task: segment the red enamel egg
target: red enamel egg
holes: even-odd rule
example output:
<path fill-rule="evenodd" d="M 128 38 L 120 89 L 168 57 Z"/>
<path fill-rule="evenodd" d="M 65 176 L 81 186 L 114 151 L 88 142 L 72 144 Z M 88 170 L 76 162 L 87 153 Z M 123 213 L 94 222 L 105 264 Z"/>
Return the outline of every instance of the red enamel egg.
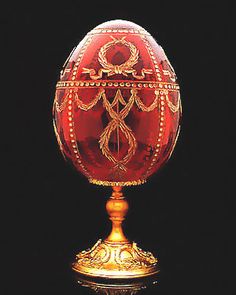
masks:
<path fill-rule="evenodd" d="M 88 33 L 71 54 L 66 62 L 57 85 L 53 108 L 54 128 L 61 151 L 66 159 L 72 163 L 76 169 L 86 176 L 91 183 L 106 185 L 135 185 L 143 183 L 169 159 L 177 139 L 180 126 L 181 107 L 179 87 L 174 71 L 162 48 L 145 29 L 129 21 L 115 20 L 101 24 Z"/>

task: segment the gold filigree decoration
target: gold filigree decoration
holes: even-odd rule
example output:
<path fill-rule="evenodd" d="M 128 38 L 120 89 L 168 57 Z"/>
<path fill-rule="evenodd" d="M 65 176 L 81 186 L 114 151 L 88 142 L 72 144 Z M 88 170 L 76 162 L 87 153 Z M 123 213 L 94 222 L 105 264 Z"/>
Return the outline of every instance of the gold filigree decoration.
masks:
<path fill-rule="evenodd" d="M 99 87 L 100 86 L 110 88 L 135 88 L 142 89 L 140 88 L 151 89 L 149 88 L 157 89 L 161 91 L 162 90 L 175 91 L 173 92 L 179 91 L 179 85 L 177 84 L 165 82 L 145 81 L 146 80 L 141 81 L 137 81 L 125 80 L 121 81 L 111 80 L 106 80 L 98 81 L 90 80 L 82 81 L 84 80 L 73 81 L 70 80 L 66 81 L 58 81 L 57 85 L 56 86 L 57 89 L 67 89 L 68 87 L 89 88 Z"/>
<path fill-rule="evenodd" d="M 101 65 L 103 68 L 99 69 L 96 75 L 96 69 L 83 68 L 83 72 L 81 73 L 87 73 L 91 76 L 89 77 L 94 80 L 101 79 L 103 75 L 103 73 L 106 73 L 108 77 L 117 74 L 121 74 L 125 76 L 128 76 L 128 74 L 132 74 L 133 77 L 140 80 L 145 78 L 145 74 L 151 74 L 153 73 L 152 69 L 147 69 L 143 68 L 141 71 L 141 75 L 138 75 L 136 70 L 132 68 L 138 61 L 139 56 L 139 52 L 135 45 L 125 40 L 125 37 L 120 38 L 122 39 L 117 39 L 111 36 L 112 40 L 112 41 L 109 42 L 102 46 L 98 54 L 98 60 Z M 107 57 L 106 59 L 106 54 L 110 47 L 115 46 L 113 45 L 120 44 L 125 46 L 129 48 L 130 52 L 130 56 L 127 61 L 119 65 L 114 65 L 108 62 Z"/>
<path fill-rule="evenodd" d="M 64 154 L 63 147 L 63 146 L 59 135 L 57 129 L 54 119 L 53 120 L 53 126 L 57 141 L 61 152 L 64 158 L 65 160 L 66 158 Z"/>
<path fill-rule="evenodd" d="M 159 91 L 157 90 L 155 90 L 155 98 L 153 102 L 150 106 L 147 107 L 137 95 L 135 96 L 135 100 L 137 105 L 142 111 L 149 112 L 155 109 L 158 105 Z"/>
<path fill-rule="evenodd" d="M 129 114 L 129 112 L 133 105 L 135 97 L 135 90 L 131 89 L 131 96 L 127 104 L 123 99 L 120 89 L 116 92 L 115 97 L 111 105 L 104 95 L 103 104 L 112 119 L 105 128 L 100 137 L 99 143 L 102 152 L 111 162 L 115 163 L 115 167 L 121 170 L 126 171 L 125 164 L 129 162 L 129 161 L 135 153 L 137 146 L 136 140 L 134 135 L 130 127 L 126 125 L 124 121 L 125 117 Z M 124 156 L 122 160 L 118 160 L 114 157 L 110 151 L 109 147 L 109 143 L 110 137 L 112 132 L 118 128 L 124 134 L 128 142 L 129 146 L 126 156 Z M 118 113 L 113 110 L 113 106 L 114 106 L 120 102 L 125 107 Z"/>
<path fill-rule="evenodd" d="M 157 262 L 157 259 L 153 256 L 151 252 L 147 252 L 142 250 L 141 248 L 137 247 L 137 244 L 133 242 L 132 244 L 127 244 L 118 248 L 115 258 L 116 262 L 121 266 L 121 268 L 129 269 L 138 268 L 145 266 L 147 267 Z"/>
<path fill-rule="evenodd" d="M 68 57 L 64 63 L 62 69 L 60 73 L 60 79 L 61 79 L 66 75 L 64 74 L 69 73 L 71 72 L 71 68 L 70 67 L 69 69 L 65 67 L 68 65 L 70 59 L 76 48 L 76 45 L 72 50 Z"/>
<path fill-rule="evenodd" d="M 111 120 L 100 135 L 99 144 L 102 153 L 107 159 L 115 164 L 114 168 L 118 171 L 123 171 L 123 172 L 127 170 L 125 166 L 128 163 L 135 153 L 137 148 L 137 143 L 134 135 L 130 127 L 125 123 L 125 119 L 129 113 L 135 101 L 138 108 L 145 112 L 150 112 L 158 107 L 159 95 L 160 91 L 156 89 L 154 92 L 155 94 L 155 98 L 153 102 L 148 106 L 144 104 L 138 95 L 138 90 L 134 88 L 130 90 L 131 95 L 127 103 L 123 97 L 120 89 L 118 89 L 112 103 L 110 103 L 106 96 L 104 88 L 100 88 L 96 97 L 87 104 L 83 103 L 83 102 L 79 97 L 77 93 L 73 93 L 73 98 L 78 108 L 84 111 L 88 111 L 96 105 L 100 99 L 102 99 L 104 108 L 106 109 L 111 118 Z M 127 140 L 129 147 L 126 155 L 121 159 L 117 159 L 111 152 L 109 148 L 109 143 L 111 134 L 117 130 L 117 145 L 119 146 L 119 132 L 121 131 Z M 165 95 L 168 106 L 173 113 L 177 112 L 180 107 L 180 95 L 178 91 L 178 98 L 175 106 L 169 99 L 168 95 L 168 91 L 165 91 L 167 95 Z M 68 93 L 63 101 L 60 106 L 57 100 L 57 94 L 55 100 L 55 107 L 58 112 L 62 112 L 64 109 L 68 100 Z M 119 112 L 118 107 L 119 103 L 123 105 L 123 109 Z M 114 108 L 115 106 L 117 106 L 115 111 Z M 119 147 L 118 148 L 118 155 L 119 153 Z"/>
<path fill-rule="evenodd" d="M 76 261 L 73 265 L 73 268 L 81 273 L 87 274 L 95 276 L 106 276 L 109 272 L 109 277 L 115 277 L 119 271 L 119 276 L 121 279 L 122 275 L 126 277 L 132 274 L 134 277 L 142 274 L 142 276 L 148 275 L 157 272 L 156 267 L 158 260 L 154 257 L 152 253 L 144 251 L 138 247 L 136 243 L 127 243 L 123 244 L 110 243 L 106 241 L 102 241 L 101 238 L 92 248 L 81 252 L 76 256 Z"/>
<path fill-rule="evenodd" d="M 180 132 L 181 126 L 179 125 L 175 138 L 170 152 L 167 160 L 169 160 L 171 157 L 177 142 Z"/>
<path fill-rule="evenodd" d="M 138 91 L 135 89 L 130 89 L 131 95 L 127 103 L 122 96 L 120 88 L 117 90 L 116 94 L 112 103 L 110 103 L 106 97 L 105 91 L 102 87 L 99 91 L 95 98 L 88 104 L 84 104 L 80 98 L 79 98 L 77 93 L 75 93 L 75 100 L 77 104 L 78 108 L 87 111 L 94 107 L 101 98 L 103 99 L 103 105 L 109 114 L 112 120 L 108 124 L 105 128 L 100 136 L 99 143 L 100 148 L 103 154 L 107 159 L 115 164 L 114 168 L 123 171 L 127 171 L 125 166 L 130 160 L 136 152 L 137 144 L 135 137 L 130 127 L 126 124 L 124 120 L 129 113 L 135 101 L 139 108 L 143 111 L 148 112 L 153 111 L 158 105 L 159 90 L 155 90 L 155 98 L 152 104 L 147 107 L 140 99 L 137 94 Z M 127 153 L 122 159 L 117 159 L 111 152 L 109 148 L 109 142 L 111 135 L 116 129 L 118 135 L 120 130 L 127 139 L 129 146 Z M 125 107 L 120 111 L 114 110 L 113 107 L 118 105 L 120 103 Z M 118 138 L 119 141 L 119 135 Z"/>
<path fill-rule="evenodd" d="M 58 99 L 58 95 L 56 91 L 55 100 L 55 105 L 57 112 L 62 112 L 65 108 L 66 107 L 69 95 L 69 94 L 68 92 L 65 98 L 61 104 L 59 104 Z"/>
<path fill-rule="evenodd" d="M 80 100 L 77 93 L 75 93 L 75 101 L 77 105 L 77 107 L 81 109 L 82 110 L 87 111 L 94 107 L 101 98 L 105 93 L 105 90 L 102 88 L 101 90 L 100 88 L 98 93 L 95 97 L 90 103 L 86 104 L 83 103 L 81 99 Z"/>
<path fill-rule="evenodd" d="M 176 77 L 173 75 L 175 75 L 174 72 L 170 72 L 169 70 L 163 70 L 163 75 L 168 76 L 169 76 L 169 77 L 173 83 L 174 82 L 176 81 Z"/>
<path fill-rule="evenodd" d="M 132 181 L 120 182 L 121 181 L 116 182 L 111 181 L 99 180 L 91 178 L 89 178 L 89 182 L 93 184 L 105 186 L 127 186 L 136 185 L 140 185 L 146 182 L 146 179 L 142 179 L 141 181 L 141 179 Z"/>
<path fill-rule="evenodd" d="M 163 69 L 163 73 L 165 76 L 169 76 L 169 77 L 172 82 L 176 82 L 177 77 L 176 76 L 175 72 L 168 58 L 165 53 L 165 52 L 161 46 L 160 47 L 162 51 L 163 56 L 164 54 L 164 58 L 163 62 L 165 61 L 168 65 L 170 69 L 170 71 L 168 70 Z"/>
<path fill-rule="evenodd" d="M 174 113 L 178 111 L 180 107 L 180 93 L 178 92 L 177 102 L 175 106 L 169 99 L 168 94 L 166 96 L 166 100 L 169 107 L 172 112 Z"/>
<path fill-rule="evenodd" d="M 111 254 L 108 247 L 107 248 L 106 244 L 103 244 L 101 239 L 96 242 L 96 243 L 91 249 L 85 250 L 78 254 L 77 257 L 78 261 L 84 265 L 89 266 L 95 266 L 98 268 L 100 268 L 103 264 L 108 262 L 111 257 Z"/>

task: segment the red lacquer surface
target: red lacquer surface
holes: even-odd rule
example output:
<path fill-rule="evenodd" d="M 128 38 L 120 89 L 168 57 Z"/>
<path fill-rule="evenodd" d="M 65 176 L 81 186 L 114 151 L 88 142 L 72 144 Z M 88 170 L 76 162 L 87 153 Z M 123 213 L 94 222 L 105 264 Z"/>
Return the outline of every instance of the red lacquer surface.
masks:
<path fill-rule="evenodd" d="M 60 148 L 66 158 L 93 183 L 105 185 L 133 185 L 142 183 L 168 160 L 174 147 L 178 135 L 181 112 L 179 89 L 174 71 L 169 62 L 163 50 L 146 30 L 135 24 L 127 21 L 115 20 L 100 25 L 87 34 L 70 56 L 62 71 L 60 80 L 57 84 L 53 110 L 54 126 Z"/>

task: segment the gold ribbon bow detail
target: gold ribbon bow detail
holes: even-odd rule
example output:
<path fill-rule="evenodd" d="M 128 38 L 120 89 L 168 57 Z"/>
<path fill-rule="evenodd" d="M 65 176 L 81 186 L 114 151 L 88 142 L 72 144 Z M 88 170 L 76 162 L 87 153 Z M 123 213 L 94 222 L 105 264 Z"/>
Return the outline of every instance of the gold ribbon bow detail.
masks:
<path fill-rule="evenodd" d="M 89 77 L 94 80 L 101 79 L 103 75 L 103 73 L 106 73 L 108 77 L 117 74 L 121 74 L 125 76 L 128 76 L 128 74 L 132 74 L 133 77 L 137 79 L 141 79 L 145 78 L 145 74 L 151 74 L 153 73 L 152 69 L 147 69 L 143 68 L 141 71 L 141 75 L 138 75 L 136 70 L 132 68 L 138 61 L 139 56 L 139 52 L 135 45 L 130 42 L 126 41 L 124 37 L 120 39 L 117 39 L 111 36 L 111 38 L 114 40 L 107 43 L 103 46 L 101 48 L 98 55 L 98 60 L 101 65 L 103 68 L 99 69 L 97 75 L 95 69 L 83 68 L 83 72 L 81 73 L 87 73 L 91 76 Z M 108 62 L 107 57 L 106 59 L 106 54 L 110 47 L 115 46 L 113 45 L 120 44 L 125 46 L 129 48 L 130 52 L 130 56 L 128 60 L 123 63 L 119 65 L 114 65 Z"/>

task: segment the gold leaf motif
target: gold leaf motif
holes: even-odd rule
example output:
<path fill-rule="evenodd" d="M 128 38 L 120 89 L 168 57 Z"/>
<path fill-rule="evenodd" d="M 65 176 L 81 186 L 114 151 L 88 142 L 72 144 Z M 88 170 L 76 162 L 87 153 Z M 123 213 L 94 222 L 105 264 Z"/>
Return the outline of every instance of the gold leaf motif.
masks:
<path fill-rule="evenodd" d="M 98 93 L 95 97 L 90 103 L 86 104 L 80 99 L 77 93 L 74 93 L 72 98 L 75 102 L 78 108 L 84 111 L 87 111 L 93 108 L 98 102 L 101 98 L 103 101 L 103 105 L 106 110 L 111 118 L 111 120 L 100 135 L 99 144 L 102 153 L 107 159 L 115 164 L 114 168 L 121 171 L 125 171 L 127 170 L 125 166 L 131 159 L 135 153 L 137 148 L 137 143 L 134 135 L 130 127 L 126 124 L 124 120 L 127 116 L 133 106 L 134 102 L 142 111 L 149 112 L 154 110 L 158 106 L 159 92 L 158 90 L 155 90 L 155 98 L 153 102 L 148 106 L 145 105 L 137 94 L 138 90 L 134 88 L 130 90 L 131 95 L 127 103 L 123 97 L 120 89 L 118 89 L 112 103 L 109 102 L 106 96 L 104 88 L 100 88 Z M 127 140 L 129 146 L 126 155 L 121 159 L 117 159 L 111 152 L 109 148 L 109 143 L 111 135 L 115 130 L 122 132 Z M 57 101 L 55 103 L 57 111 L 60 112 L 65 108 L 68 98 L 68 94 L 60 106 Z M 122 110 L 117 112 L 112 108 L 115 106 L 120 103 L 124 106 Z M 170 104 L 171 111 L 175 107 Z M 117 136 L 117 140 L 119 143 L 119 136 Z"/>
<path fill-rule="evenodd" d="M 152 69 L 147 69 L 143 68 L 141 71 L 141 75 L 138 75 L 136 70 L 132 68 L 138 61 L 139 56 L 139 52 L 135 45 L 125 40 L 125 37 L 120 38 L 122 39 L 117 39 L 111 36 L 112 40 L 112 41 L 109 42 L 102 46 L 98 54 L 98 60 L 101 65 L 103 68 L 99 69 L 97 75 L 95 69 L 93 69 L 83 68 L 83 72 L 81 73 L 86 73 L 90 75 L 90 78 L 94 80 L 101 79 L 103 75 L 103 73 L 106 73 L 108 77 L 117 74 L 121 74 L 125 76 L 128 76 L 128 74 L 132 74 L 133 77 L 140 80 L 141 79 L 145 78 L 145 74 L 151 74 L 153 73 Z M 117 44 L 121 44 L 129 48 L 130 52 L 130 56 L 127 61 L 119 65 L 114 65 L 108 62 L 107 57 L 106 59 L 106 54 L 110 47 L 111 47 Z"/>
<path fill-rule="evenodd" d="M 158 105 L 158 99 L 159 91 L 157 90 L 155 90 L 155 98 L 151 105 L 147 107 L 148 106 L 144 105 L 140 98 L 136 95 L 135 100 L 137 105 L 142 111 L 149 112 L 155 109 Z"/>
<path fill-rule="evenodd" d="M 64 154 L 63 147 L 59 134 L 57 130 L 56 124 L 54 118 L 53 120 L 53 126 L 57 141 L 61 152 L 64 158 L 65 160 L 66 158 Z"/>
<path fill-rule="evenodd" d="M 178 92 L 177 102 L 175 106 L 169 99 L 168 94 L 166 96 L 166 100 L 169 107 L 172 112 L 174 113 L 178 111 L 180 107 L 180 93 Z"/>
<path fill-rule="evenodd" d="M 124 121 L 125 118 L 128 114 L 133 105 L 134 101 L 134 94 L 132 89 L 131 92 L 131 96 L 127 104 L 121 94 L 120 90 L 118 90 L 115 97 L 111 105 L 104 95 L 103 104 L 112 119 L 108 124 L 102 133 L 99 140 L 100 148 L 103 154 L 111 161 L 116 164 L 115 168 L 116 167 L 121 170 L 126 171 L 125 165 L 132 157 L 135 153 L 137 146 L 136 140 L 132 130 L 128 127 Z M 117 129 L 118 127 L 123 133 L 128 141 L 129 145 L 128 151 L 125 157 L 121 160 L 117 160 L 111 153 L 109 149 L 109 140 L 112 132 Z M 116 104 L 113 102 L 119 103 L 120 100 L 126 106 L 120 111 L 122 112 L 116 113 L 112 107 Z"/>
<path fill-rule="evenodd" d="M 99 89 L 99 91 L 95 98 L 88 104 L 84 104 L 79 98 L 77 93 L 75 93 L 75 101 L 77 105 L 77 107 L 81 109 L 82 110 L 87 111 L 94 107 L 101 98 L 102 96 L 105 92 L 105 90 L 103 89 Z"/>
<path fill-rule="evenodd" d="M 57 91 L 55 95 L 55 99 L 54 101 L 57 112 L 62 112 L 65 108 L 67 104 L 69 94 L 67 94 L 65 98 L 61 104 L 58 103 L 58 96 Z"/>

